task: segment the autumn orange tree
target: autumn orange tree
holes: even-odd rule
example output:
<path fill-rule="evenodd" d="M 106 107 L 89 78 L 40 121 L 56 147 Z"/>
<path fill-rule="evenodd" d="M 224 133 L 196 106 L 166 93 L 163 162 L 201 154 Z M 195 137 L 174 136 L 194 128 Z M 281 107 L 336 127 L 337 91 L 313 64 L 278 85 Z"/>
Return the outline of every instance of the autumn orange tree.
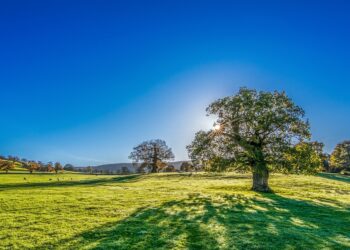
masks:
<path fill-rule="evenodd" d="M 15 167 L 15 163 L 13 161 L 5 160 L 0 160 L 0 170 L 6 171 L 6 173 L 9 173 L 7 172 Z"/>
<path fill-rule="evenodd" d="M 28 169 L 30 173 L 32 173 L 40 168 L 40 166 L 37 162 L 33 161 L 31 161 L 27 163 L 27 169 Z"/>

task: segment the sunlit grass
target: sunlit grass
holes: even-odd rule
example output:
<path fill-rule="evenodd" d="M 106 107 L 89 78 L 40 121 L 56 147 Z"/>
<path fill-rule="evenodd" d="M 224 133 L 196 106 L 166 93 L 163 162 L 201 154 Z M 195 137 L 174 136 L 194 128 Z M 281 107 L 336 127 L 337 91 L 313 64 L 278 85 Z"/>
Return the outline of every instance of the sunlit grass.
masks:
<path fill-rule="evenodd" d="M 50 248 L 65 249 L 236 249 L 295 249 L 350 248 L 350 183 L 348 178 L 334 175 L 311 176 L 273 175 L 271 179 L 271 186 L 275 193 L 269 194 L 261 194 L 250 191 L 250 176 L 237 174 L 169 174 L 114 176 L 102 176 L 71 174 L 18 174 L 0 174 L 0 248 L 21 249 L 46 249 Z"/>

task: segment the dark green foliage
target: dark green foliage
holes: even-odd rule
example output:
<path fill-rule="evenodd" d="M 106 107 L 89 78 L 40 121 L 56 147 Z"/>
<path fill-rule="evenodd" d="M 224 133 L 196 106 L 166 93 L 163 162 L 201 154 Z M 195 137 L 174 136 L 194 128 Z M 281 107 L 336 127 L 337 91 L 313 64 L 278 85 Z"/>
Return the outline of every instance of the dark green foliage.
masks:
<path fill-rule="evenodd" d="M 74 171 L 74 166 L 71 164 L 67 164 L 62 168 L 66 171 Z"/>
<path fill-rule="evenodd" d="M 233 170 L 237 170 L 237 165 L 236 165 L 234 160 L 232 159 L 228 159 L 221 157 L 215 156 L 209 160 L 205 163 L 204 169 L 208 171 L 217 172 L 221 172 Z"/>
<path fill-rule="evenodd" d="M 62 165 L 58 162 L 57 161 L 54 165 L 54 169 L 57 174 L 58 172 L 63 170 L 63 169 Z"/>
<path fill-rule="evenodd" d="M 164 172 L 176 172 L 176 168 L 172 165 L 168 165 L 164 168 Z"/>
<path fill-rule="evenodd" d="M 280 170 L 282 172 L 288 173 L 307 174 L 313 174 L 317 173 L 321 171 L 323 167 L 323 163 L 320 152 L 315 148 L 315 143 L 313 142 L 309 143 L 305 142 L 301 142 L 290 148 L 290 149 L 285 155 L 286 162 L 285 165 L 281 165 Z"/>
<path fill-rule="evenodd" d="M 183 162 L 180 167 L 180 171 L 187 172 L 193 171 L 194 169 L 193 165 L 189 162 Z"/>
<path fill-rule="evenodd" d="M 343 170 L 350 170 L 350 141 L 344 141 L 344 142 L 337 144 L 335 148 L 330 157 L 330 162 L 331 172 L 339 172 Z"/>

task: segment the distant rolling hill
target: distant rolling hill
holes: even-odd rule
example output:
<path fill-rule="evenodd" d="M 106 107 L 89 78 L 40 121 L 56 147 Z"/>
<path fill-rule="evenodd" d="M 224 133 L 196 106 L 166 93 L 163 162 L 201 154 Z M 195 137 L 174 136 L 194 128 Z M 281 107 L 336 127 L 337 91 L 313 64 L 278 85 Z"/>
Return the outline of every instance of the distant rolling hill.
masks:
<path fill-rule="evenodd" d="M 112 164 L 107 164 L 96 166 L 93 167 L 94 170 L 101 171 L 106 171 L 117 172 L 122 171 L 123 167 L 124 167 L 128 168 L 129 172 L 135 173 L 136 171 L 137 173 L 137 167 L 139 166 L 136 166 L 132 163 L 116 163 Z M 173 165 L 177 170 L 180 170 L 181 164 L 186 161 L 178 161 L 174 162 L 170 162 L 169 165 Z"/>
<path fill-rule="evenodd" d="M 137 166 L 135 166 L 131 163 L 116 163 L 112 164 L 107 164 L 96 166 L 93 167 L 93 169 L 99 170 L 106 171 L 106 170 L 114 172 L 121 171 L 123 167 L 127 167 L 130 172 L 136 172 L 137 168 Z"/>

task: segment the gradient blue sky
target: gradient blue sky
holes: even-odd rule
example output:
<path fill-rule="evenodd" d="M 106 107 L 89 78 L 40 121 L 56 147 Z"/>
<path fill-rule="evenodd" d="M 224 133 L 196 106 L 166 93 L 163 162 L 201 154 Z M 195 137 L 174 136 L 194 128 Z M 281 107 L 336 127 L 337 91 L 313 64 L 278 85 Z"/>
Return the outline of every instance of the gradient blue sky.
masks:
<path fill-rule="evenodd" d="M 128 156 L 133 147 L 144 140 L 155 138 L 164 139 L 173 149 L 177 160 L 187 159 L 186 147 L 197 130 L 210 128 L 214 120 L 205 116 L 205 107 L 217 98 L 235 93 L 240 86 L 254 87 L 262 90 L 285 90 L 300 105 L 305 109 L 312 126 L 313 139 L 325 142 L 327 151 L 331 151 L 337 142 L 350 138 L 350 6 L 349 1 L 217 1 L 100 1 L 28 1 L 4 0 L 0 3 L 0 114 L 0 154 L 18 156 L 36 160 L 69 162 L 77 165 L 128 162 Z"/>

